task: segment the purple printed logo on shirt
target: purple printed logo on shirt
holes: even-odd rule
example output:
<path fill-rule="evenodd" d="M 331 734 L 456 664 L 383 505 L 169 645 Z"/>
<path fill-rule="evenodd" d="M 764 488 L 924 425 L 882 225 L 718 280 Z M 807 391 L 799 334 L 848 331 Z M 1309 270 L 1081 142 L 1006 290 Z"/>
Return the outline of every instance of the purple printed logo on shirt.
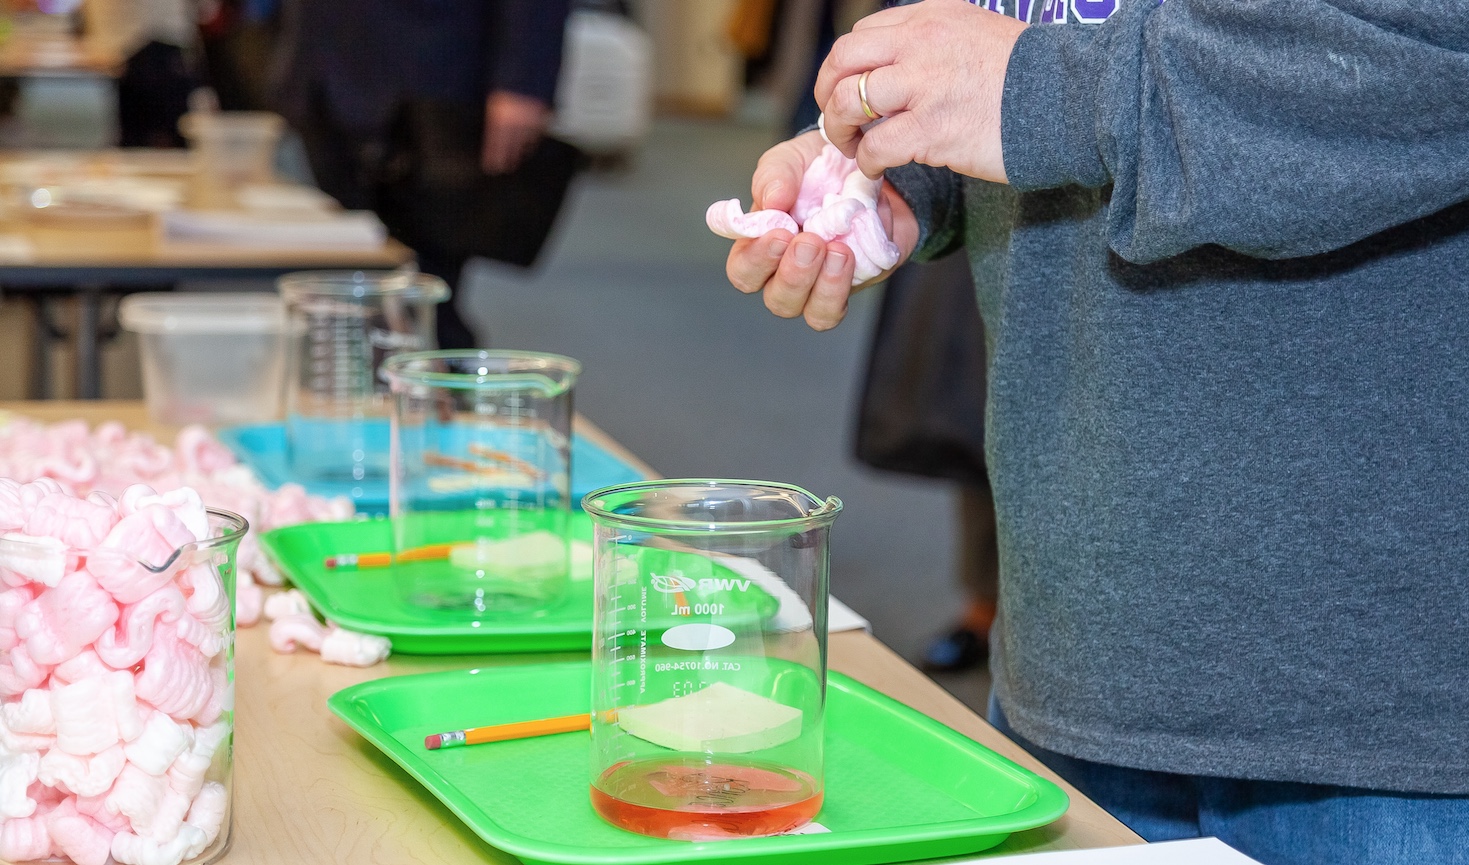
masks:
<path fill-rule="evenodd" d="M 1087 24 L 1099 24 L 1105 22 L 1118 10 L 1121 0 L 968 0 L 973 4 L 1000 14 L 1010 14 L 1022 21 L 1041 24 L 1073 22 Z"/>

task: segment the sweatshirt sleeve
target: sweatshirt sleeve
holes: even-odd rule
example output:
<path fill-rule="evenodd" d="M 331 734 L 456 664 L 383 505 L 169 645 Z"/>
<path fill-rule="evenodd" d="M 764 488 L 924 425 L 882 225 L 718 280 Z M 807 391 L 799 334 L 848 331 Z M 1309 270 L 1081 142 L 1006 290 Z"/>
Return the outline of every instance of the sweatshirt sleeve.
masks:
<path fill-rule="evenodd" d="M 488 91 L 504 90 L 536 98 L 550 106 L 553 102 L 562 59 L 564 35 L 571 0 L 485 0 L 491 3 L 491 19 L 492 62 L 489 68 Z"/>
<path fill-rule="evenodd" d="M 1327 252 L 1469 199 L 1469 15 L 1447 13 L 1439 0 L 1131 0 L 1104 25 L 1040 25 L 1023 31 L 1011 55 L 1002 104 L 1003 153 L 1009 182 L 1021 192 L 1063 186 L 1112 187 L 1108 218 L 1109 244 L 1123 259 L 1138 263 L 1157 261 L 1209 243 L 1260 258 L 1289 258 Z"/>
<path fill-rule="evenodd" d="M 914 254 L 916 260 L 929 261 L 943 256 L 962 245 L 965 237 L 964 223 L 963 180 L 951 170 L 911 163 L 886 171 L 885 176 L 913 211 L 919 225 L 919 239 Z"/>

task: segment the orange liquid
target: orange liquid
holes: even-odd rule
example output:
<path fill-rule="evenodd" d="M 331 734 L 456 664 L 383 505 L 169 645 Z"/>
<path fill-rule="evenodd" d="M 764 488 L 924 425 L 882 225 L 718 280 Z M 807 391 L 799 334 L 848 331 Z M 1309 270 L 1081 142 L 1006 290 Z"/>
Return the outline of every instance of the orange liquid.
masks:
<path fill-rule="evenodd" d="M 821 809 L 823 796 L 809 774 L 771 764 L 706 763 L 698 757 L 677 757 L 620 763 L 608 770 L 591 788 L 591 801 L 598 814 L 613 825 L 640 834 L 677 840 L 700 841 L 772 835 L 791 831 L 811 821 Z"/>

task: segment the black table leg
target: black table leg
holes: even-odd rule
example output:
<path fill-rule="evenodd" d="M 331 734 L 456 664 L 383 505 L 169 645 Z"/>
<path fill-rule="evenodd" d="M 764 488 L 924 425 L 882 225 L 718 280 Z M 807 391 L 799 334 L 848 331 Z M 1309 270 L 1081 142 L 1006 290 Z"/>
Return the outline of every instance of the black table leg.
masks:
<path fill-rule="evenodd" d="M 31 399 L 47 399 L 52 397 L 51 364 L 51 346 L 56 335 L 50 300 L 44 294 L 31 294 L 29 298 L 34 320 L 34 329 L 31 345 L 31 361 L 28 394 Z"/>
<path fill-rule="evenodd" d="M 101 369 L 99 345 L 100 310 L 103 286 L 94 284 L 79 286 L 76 294 L 77 316 L 74 337 L 76 364 L 76 394 L 79 399 L 98 400 L 101 395 Z"/>

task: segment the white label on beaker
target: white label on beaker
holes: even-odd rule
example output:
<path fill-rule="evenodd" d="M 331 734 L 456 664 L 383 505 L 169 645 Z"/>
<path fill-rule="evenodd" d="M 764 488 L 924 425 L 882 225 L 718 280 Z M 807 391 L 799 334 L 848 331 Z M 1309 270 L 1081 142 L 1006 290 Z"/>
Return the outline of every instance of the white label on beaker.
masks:
<path fill-rule="evenodd" d="M 662 636 L 662 643 L 671 648 L 690 651 L 703 651 L 719 649 L 731 645 L 736 639 L 734 632 L 720 625 L 699 623 L 676 626 L 668 629 Z"/>

